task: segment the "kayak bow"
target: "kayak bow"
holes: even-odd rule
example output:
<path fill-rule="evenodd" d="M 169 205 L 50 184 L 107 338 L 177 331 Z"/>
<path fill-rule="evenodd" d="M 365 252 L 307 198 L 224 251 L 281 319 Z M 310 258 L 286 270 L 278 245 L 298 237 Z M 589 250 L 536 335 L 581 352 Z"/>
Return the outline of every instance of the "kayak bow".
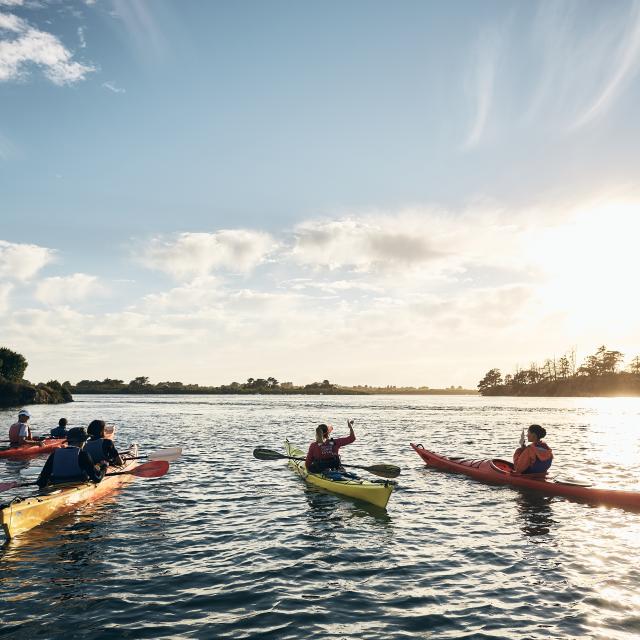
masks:
<path fill-rule="evenodd" d="M 304 461 L 296 460 L 289 460 L 288 466 L 310 485 L 337 494 L 360 500 L 381 508 L 386 508 L 390 496 L 396 484 L 388 481 L 374 482 L 360 479 L 332 480 L 321 474 L 308 473 Z M 285 441 L 285 449 L 288 456 L 304 458 L 304 452 Z"/>
<path fill-rule="evenodd" d="M 0 508 L 0 522 L 8 539 L 25 532 L 47 521 L 73 511 L 85 504 L 93 502 L 113 492 L 121 486 L 131 481 L 135 476 L 125 472 L 133 470 L 141 464 L 129 458 L 123 467 L 114 469 L 113 475 L 109 474 L 98 484 L 90 482 L 52 486 L 32 496 L 23 499 L 16 498 Z M 128 456 L 134 457 L 138 455 L 137 445 L 130 449 Z"/>
<path fill-rule="evenodd" d="M 563 497 L 590 503 L 618 507 L 635 510 L 640 510 L 640 492 L 608 489 L 600 489 L 585 485 L 568 481 L 564 482 L 543 477 L 535 477 L 513 473 L 513 464 L 507 461 L 499 459 L 464 459 L 452 458 L 436 454 L 426 449 L 420 444 L 410 444 L 428 466 L 441 470 L 467 475 L 481 482 L 492 484 L 507 484 L 515 487 L 542 492 L 548 495 Z"/>

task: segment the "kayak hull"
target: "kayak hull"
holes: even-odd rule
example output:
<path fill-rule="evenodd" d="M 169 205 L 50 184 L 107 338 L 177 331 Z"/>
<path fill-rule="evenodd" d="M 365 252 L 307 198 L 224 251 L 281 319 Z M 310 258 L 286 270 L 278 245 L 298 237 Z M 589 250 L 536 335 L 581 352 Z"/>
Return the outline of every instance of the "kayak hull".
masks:
<path fill-rule="evenodd" d="M 35 495 L 22 499 L 16 498 L 0 510 L 0 523 L 7 539 L 20 535 L 45 522 L 74 511 L 81 506 L 98 500 L 131 481 L 134 476 L 129 474 L 106 477 L 98 484 L 88 482 L 50 487 Z M 122 468 L 113 468 L 114 472 L 131 470 L 140 465 L 139 461 L 129 460 Z M 133 447 L 128 454 L 134 458 L 137 454 L 137 447 Z"/>
<path fill-rule="evenodd" d="M 42 441 L 42 446 L 38 445 L 30 445 L 18 447 L 9 447 L 0 449 L 0 458 L 26 458 L 48 453 L 59 447 L 63 446 L 66 442 L 66 439 L 62 438 L 49 438 Z"/>
<path fill-rule="evenodd" d="M 485 483 L 509 485 L 523 489 L 537 491 L 553 496 L 558 496 L 589 503 L 619 507 L 632 510 L 640 510 L 640 492 L 608 489 L 600 489 L 576 483 L 552 480 L 543 476 L 533 476 L 514 474 L 512 463 L 498 459 L 481 459 L 477 460 L 452 458 L 436 454 L 426 449 L 422 445 L 410 443 L 412 447 L 428 466 L 449 472 L 463 474 Z"/>
<path fill-rule="evenodd" d="M 314 487 L 340 495 L 366 502 L 380 508 L 385 509 L 395 485 L 391 482 L 374 482 L 358 479 L 341 481 L 331 480 L 319 474 L 308 473 L 304 461 L 289 460 L 288 466 L 308 484 Z M 305 458 L 304 452 L 296 448 L 287 441 L 285 445 L 286 455 Z"/>

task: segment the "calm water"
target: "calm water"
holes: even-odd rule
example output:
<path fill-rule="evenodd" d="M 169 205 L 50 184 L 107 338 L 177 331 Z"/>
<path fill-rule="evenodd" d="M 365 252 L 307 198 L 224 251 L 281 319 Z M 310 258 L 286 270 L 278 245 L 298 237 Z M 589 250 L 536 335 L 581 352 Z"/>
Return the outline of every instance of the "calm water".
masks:
<path fill-rule="evenodd" d="M 279 639 L 512 638 L 637 638 L 640 634 L 640 514 L 529 495 L 504 487 L 492 487 L 427 469 L 407 444 L 412 440 L 443 453 L 509 457 L 516 445 L 521 427 L 536 421 L 546 426 L 556 456 L 554 472 L 594 480 L 603 485 L 640 489 L 640 399 L 533 399 L 458 397 L 81 397 L 66 407 L 32 407 L 34 431 L 52 427 L 62 415 L 83 426 L 96 416 L 118 425 L 117 445 L 137 441 L 145 451 L 182 444 L 186 452 L 162 480 L 136 480 L 114 498 L 43 525 L 0 549 L 0 638 L 275 638 Z M 387 512 L 309 489 L 281 462 L 259 462 L 250 455 L 256 444 L 281 450 L 284 437 L 306 446 L 318 421 L 332 422 L 340 435 L 348 417 L 356 418 L 357 443 L 343 450 L 345 462 L 363 463 L 392 462 L 403 468 L 398 491 L 392 495 Z M 14 479 L 22 465 L 0 460 L 0 480 Z M 14 414 L 2 411 L 0 425 L 8 429 Z"/>

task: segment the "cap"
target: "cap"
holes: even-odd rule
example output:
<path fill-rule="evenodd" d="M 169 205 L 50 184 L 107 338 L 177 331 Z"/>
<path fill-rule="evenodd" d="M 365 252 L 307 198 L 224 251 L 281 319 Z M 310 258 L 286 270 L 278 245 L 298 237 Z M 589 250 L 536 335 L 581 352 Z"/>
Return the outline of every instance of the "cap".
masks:
<path fill-rule="evenodd" d="M 18 413 L 18 416 L 25 416 L 30 418 L 31 416 L 30 412 L 29 411 L 25 409 L 21 409 Z"/>

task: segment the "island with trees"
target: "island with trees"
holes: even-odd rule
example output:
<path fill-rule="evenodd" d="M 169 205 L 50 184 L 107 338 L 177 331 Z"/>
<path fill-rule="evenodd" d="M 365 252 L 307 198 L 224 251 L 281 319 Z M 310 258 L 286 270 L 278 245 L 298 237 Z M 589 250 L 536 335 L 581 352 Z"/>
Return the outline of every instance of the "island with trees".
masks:
<path fill-rule="evenodd" d="M 296 385 L 291 382 L 280 382 L 273 377 L 261 378 L 250 378 L 244 383 L 234 382 L 218 386 L 206 386 L 169 381 L 152 384 L 147 376 L 139 376 L 127 383 L 122 380 L 107 378 L 103 380 L 82 380 L 69 388 L 75 394 L 263 394 L 286 395 L 372 395 L 376 394 L 395 395 L 461 395 L 478 394 L 475 390 L 464 389 L 460 386 L 441 389 L 430 388 L 425 386 L 417 387 L 399 387 L 390 385 L 383 387 L 365 385 L 345 386 L 332 383 L 328 380 L 302 385 Z"/>
<path fill-rule="evenodd" d="M 0 347 L 0 407 L 4 408 L 35 404 L 59 404 L 73 401 L 69 382 L 61 383 L 55 380 L 44 383 L 34 384 L 24 379 L 24 374 L 28 365 L 26 358 L 21 354 L 4 347 Z"/>
<path fill-rule="evenodd" d="M 524 369 L 517 368 L 515 373 L 503 375 L 498 368 L 490 369 L 477 385 L 480 394 L 487 396 L 534 396 L 579 397 L 600 396 L 604 397 L 625 396 L 640 396 L 640 356 L 635 356 L 624 367 L 624 354 L 617 350 L 610 350 L 603 345 L 585 359 L 582 365 L 576 366 L 575 350 L 570 351 L 558 359 L 548 357 L 541 366 L 535 363 Z"/>

